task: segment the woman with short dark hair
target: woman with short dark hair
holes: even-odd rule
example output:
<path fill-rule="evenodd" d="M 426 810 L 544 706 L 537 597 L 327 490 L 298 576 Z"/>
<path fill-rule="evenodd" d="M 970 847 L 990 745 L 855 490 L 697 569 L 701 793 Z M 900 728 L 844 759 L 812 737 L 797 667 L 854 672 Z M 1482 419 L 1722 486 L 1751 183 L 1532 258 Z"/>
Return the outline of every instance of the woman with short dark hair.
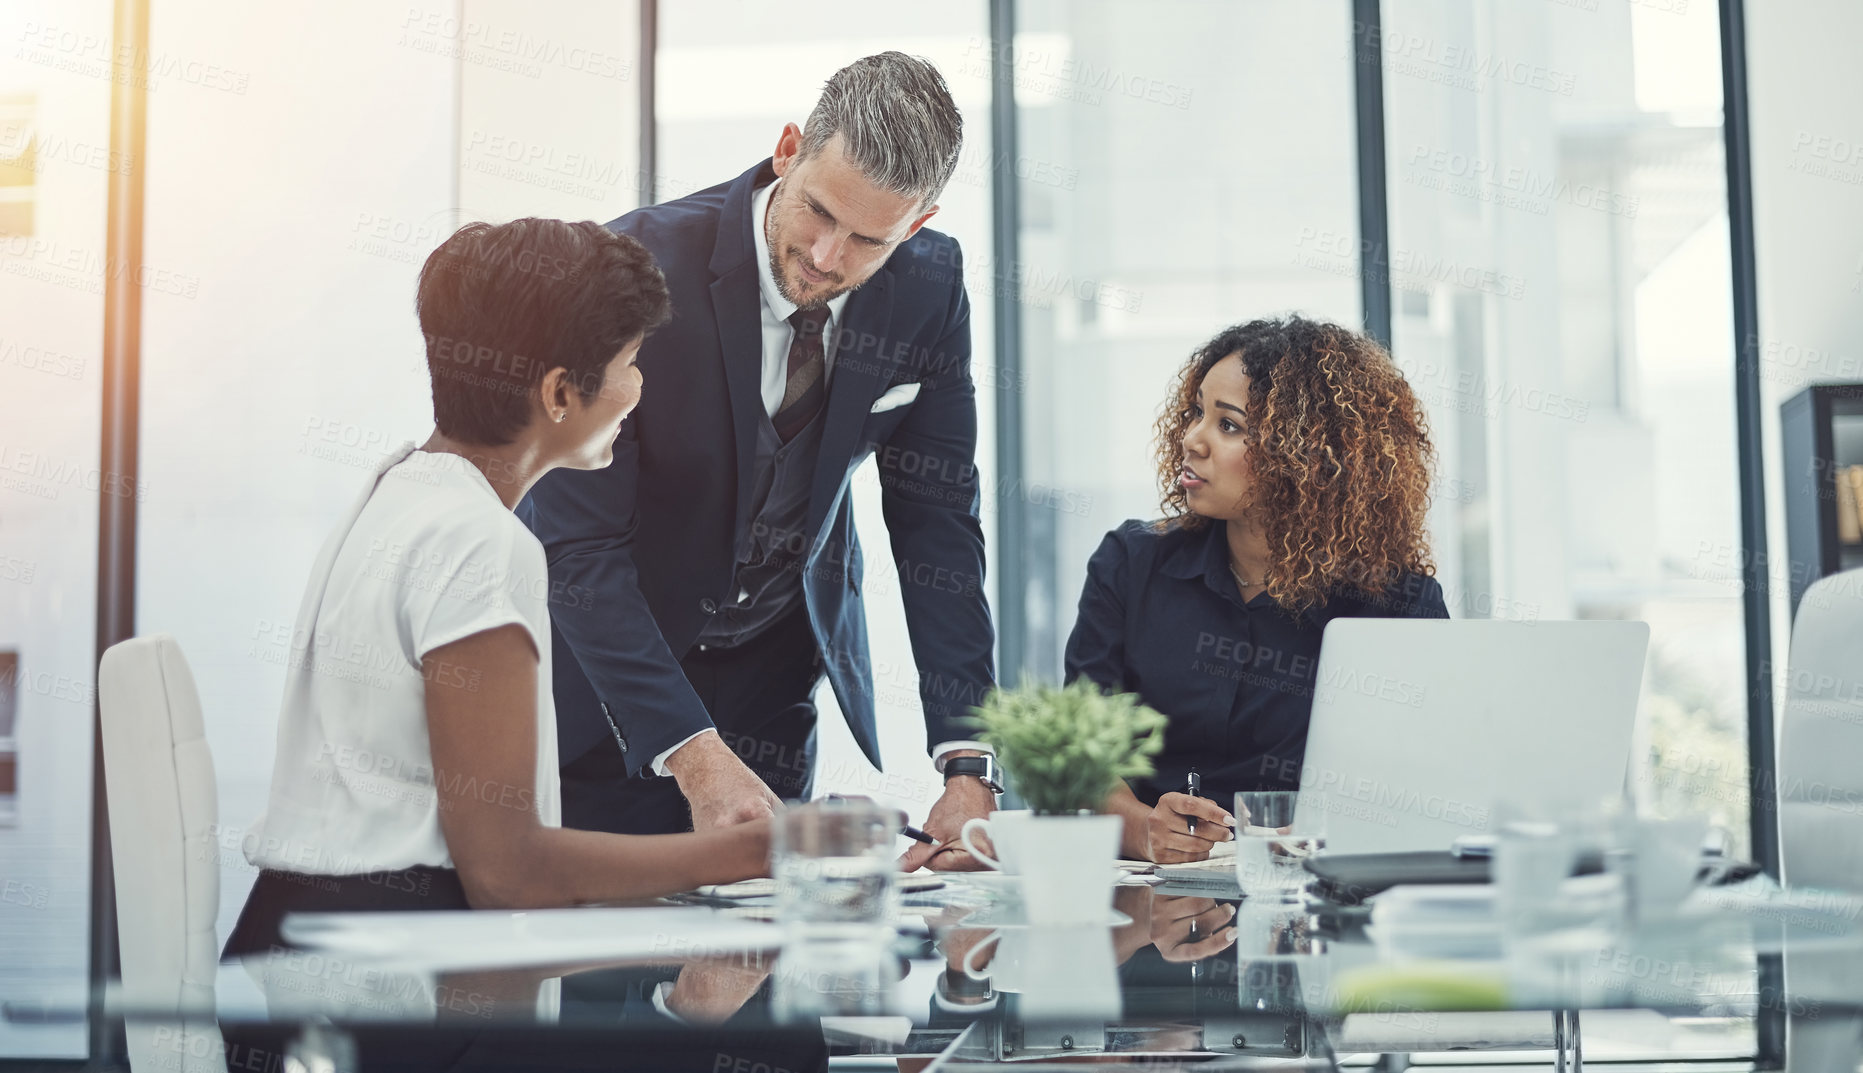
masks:
<path fill-rule="evenodd" d="M 551 590 L 542 546 L 512 511 L 538 479 L 554 468 L 594 469 L 608 465 L 620 426 L 641 398 L 642 378 L 635 362 L 643 338 L 670 315 L 661 272 L 641 244 L 591 223 L 525 219 L 463 227 L 432 254 L 420 274 L 417 305 L 431 375 L 436 431 L 419 449 L 407 444 L 379 465 L 319 555 L 297 619 L 267 810 L 247 836 L 247 857 L 262 870 L 226 948 L 229 956 L 277 946 L 284 913 L 311 910 L 538 907 L 657 895 L 766 873 L 769 822 L 693 834 L 630 836 L 561 829 L 548 605 L 580 595 Z"/>
<path fill-rule="evenodd" d="M 1107 535 L 1092 558 L 1065 659 L 1068 680 L 1084 676 L 1109 689 L 1135 692 L 1170 719 L 1154 777 L 1118 787 L 1106 808 L 1125 817 L 1124 853 L 1165 863 L 1205 859 L 1235 821 L 1223 804 L 1239 791 L 1298 788 L 1322 631 L 1339 617 L 1448 617 L 1424 532 L 1434 458 L 1420 404 L 1387 353 L 1365 335 L 1331 324 L 1293 316 L 1227 328 L 1197 350 L 1180 372 L 1156 431 L 1163 519 L 1127 522 Z M 1180 793 L 1191 770 L 1200 774 L 1202 797 Z"/>

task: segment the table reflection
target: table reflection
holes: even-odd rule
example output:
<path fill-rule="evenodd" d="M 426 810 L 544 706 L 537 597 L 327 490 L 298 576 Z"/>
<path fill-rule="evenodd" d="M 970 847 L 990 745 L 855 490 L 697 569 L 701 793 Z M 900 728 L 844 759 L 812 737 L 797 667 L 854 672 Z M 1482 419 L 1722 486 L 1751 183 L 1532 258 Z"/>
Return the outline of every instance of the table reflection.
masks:
<path fill-rule="evenodd" d="M 1721 1048 L 1691 1057 L 1750 1055 L 1766 1044 L 1767 1032 L 1796 1045 L 1801 1055 L 1855 1054 L 1863 957 L 1854 932 L 1761 893 L 1720 897 L 1703 917 L 1618 935 L 1553 963 L 1398 958 L 1334 910 L 1126 885 L 1115 887 L 1104 928 L 1032 929 L 1000 876 L 952 880 L 946 889 L 909 899 L 896 945 L 800 944 L 724 954 L 686 933 L 653 946 L 667 956 L 607 962 L 446 971 L 292 950 L 222 966 L 211 1017 L 138 1023 L 156 1069 L 282 1069 L 291 1054 L 307 1069 L 321 1054 L 339 1068 L 499 1069 L 571 1067 L 594 1055 L 619 1068 L 717 1069 L 741 1059 L 793 1070 L 820 1068 L 828 1054 L 890 1055 L 909 1073 L 921 1056 L 972 1063 L 1098 1057 L 1193 1056 L 1213 1068 L 1264 1057 L 1330 1069 L 1336 1053 L 1549 1048 L 1561 1039 L 1553 1010 L 1583 1010 L 1586 1034 L 1615 1030 L 1617 1043 L 1658 1038 L 1658 1028 L 1610 1029 L 1610 1009 L 1659 1026 L 1664 1051 Z"/>

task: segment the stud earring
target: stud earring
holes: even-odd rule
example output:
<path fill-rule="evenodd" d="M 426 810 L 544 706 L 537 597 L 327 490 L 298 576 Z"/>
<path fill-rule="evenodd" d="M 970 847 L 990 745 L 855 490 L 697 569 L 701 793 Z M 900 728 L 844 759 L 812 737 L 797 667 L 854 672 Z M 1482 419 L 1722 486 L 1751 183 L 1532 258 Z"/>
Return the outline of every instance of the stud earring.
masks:
<path fill-rule="evenodd" d="M 560 413 L 556 416 L 556 421 L 560 423 L 565 420 L 567 416 L 566 412 Z"/>

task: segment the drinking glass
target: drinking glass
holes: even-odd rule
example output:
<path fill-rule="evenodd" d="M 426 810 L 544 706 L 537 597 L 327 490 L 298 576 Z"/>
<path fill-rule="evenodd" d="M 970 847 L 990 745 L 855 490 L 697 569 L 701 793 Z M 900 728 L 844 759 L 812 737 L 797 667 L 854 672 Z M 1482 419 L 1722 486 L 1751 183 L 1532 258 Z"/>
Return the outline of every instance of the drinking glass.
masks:
<path fill-rule="evenodd" d="M 1298 809 L 1299 792 L 1292 790 L 1246 791 L 1235 794 L 1237 880 L 1246 896 L 1270 901 L 1295 902 L 1310 878 L 1304 867 L 1305 860 L 1324 851 L 1326 811 L 1320 806 Z"/>
<path fill-rule="evenodd" d="M 784 924 L 789 941 L 889 943 L 900 904 L 892 849 L 905 817 L 901 811 L 862 800 L 833 800 L 785 808 L 773 820 L 772 862 L 777 891 L 778 919 Z"/>

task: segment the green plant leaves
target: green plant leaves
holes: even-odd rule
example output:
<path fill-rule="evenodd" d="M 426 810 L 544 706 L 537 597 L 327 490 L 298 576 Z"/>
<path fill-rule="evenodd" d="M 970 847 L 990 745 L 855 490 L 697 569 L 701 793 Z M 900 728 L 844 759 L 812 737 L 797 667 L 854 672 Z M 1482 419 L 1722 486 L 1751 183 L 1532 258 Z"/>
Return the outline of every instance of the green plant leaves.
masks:
<path fill-rule="evenodd" d="M 1027 681 L 1015 689 L 996 688 L 974 712 L 971 722 L 980 728 L 977 738 L 995 748 L 998 761 L 1031 808 L 1040 813 L 1069 813 L 1098 809 L 1121 779 L 1152 774 L 1151 758 L 1162 748 L 1166 716 L 1140 703 L 1133 693 L 1103 693 L 1095 683 L 1083 678 L 1064 689 Z"/>

